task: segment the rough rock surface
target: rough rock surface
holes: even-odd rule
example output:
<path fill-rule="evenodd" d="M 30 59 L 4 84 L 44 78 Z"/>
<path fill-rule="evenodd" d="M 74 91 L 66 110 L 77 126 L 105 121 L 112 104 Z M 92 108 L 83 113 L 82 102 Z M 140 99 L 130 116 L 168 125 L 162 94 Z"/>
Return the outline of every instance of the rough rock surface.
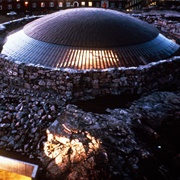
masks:
<path fill-rule="evenodd" d="M 168 118 L 179 123 L 180 105 L 180 93 L 164 92 L 157 92 L 150 95 L 143 97 L 132 104 L 130 108 L 126 109 L 116 109 L 112 110 L 108 109 L 109 114 L 99 114 L 81 111 L 77 106 L 71 105 L 67 105 L 65 110 L 51 126 L 47 129 L 47 141 L 44 147 L 45 152 L 42 156 L 42 161 L 49 177 L 56 179 L 60 178 L 69 179 L 113 179 L 117 178 L 126 179 L 134 179 L 149 178 L 149 174 L 143 171 L 142 164 L 147 161 L 152 161 L 147 164 L 151 167 L 154 161 L 156 169 L 153 169 L 154 177 L 167 178 L 169 174 L 167 172 L 169 167 L 162 163 L 158 163 L 157 157 L 156 157 L 152 148 L 147 143 L 140 139 L 137 132 L 143 133 L 150 138 L 150 140 L 160 144 L 156 146 L 157 150 L 161 151 L 167 148 L 167 144 L 160 142 L 162 137 L 158 130 Z M 178 152 L 172 157 L 170 157 L 179 163 Z M 180 135 L 177 134 L 178 138 Z"/>
<path fill-rule="evenodd" d="M 56 179 L 60 178 L 67 179 L 105 179 L 113 179 L 117 178 L 126 179 L 136 179 L 153 177 L 154 178 L 179 178 L 180 158 L 179 159 L 180 147 L 179 143 L 180 133 L 180 95 L 179 91 L 175 92 L 155 92 L 149 95 L 145 95 L 138 100 L 134 101 L 129 108 L 107 109 L 107 114 L 101 114 L 83 111 L 76 106 L 66 102 L 59 96 L 50 92 L 41 92 L 15 88 L 1 83 L 0 106 L 0 148 L 9 151 L 20 152 L 21 154 L 33 159 L 40 159 L 41 168 L 40 169 L 40 180 L 44 172 L 43 179 Z M 151 175 L 147 169 L 151 169 Z"/>
<path fill-rule="evenodd" d="M 53 94 L 46 92 L 34 92 L 30 90 L 20 89 L 15 88 L 8 86 L 5 84 L 1 84 L 0 87 L 1 92 L 0 95 L 0 147 L 8 151 L 12 151 L 21 152 L 30 158 L 37 158 L 44 141 L 46 140 L 46 129 L 56 118 L 61 111 L 62 107 L 63 107 L 64 103 L 57 94 Z"/>

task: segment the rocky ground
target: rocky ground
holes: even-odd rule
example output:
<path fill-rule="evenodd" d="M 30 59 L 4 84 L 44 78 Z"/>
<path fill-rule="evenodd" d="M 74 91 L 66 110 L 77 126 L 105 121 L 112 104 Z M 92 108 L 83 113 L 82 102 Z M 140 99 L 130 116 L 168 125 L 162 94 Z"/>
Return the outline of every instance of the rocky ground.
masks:
<path fill-rule="evenodd" d="M 180 145 L 178 140 L 180 136 L 179 132 L 180 128 L 179 126 L 180 122 L 179 118 L 180 112 L 180 93 L 164 92 L 156 92 L 143 97 L 138 100 L 134 101 L 130 107 L 126 109 L 109 109 L 106 111 L 110 114 L 100 114 L 88 112 L 85 112 L 72 105 L 68 105 L 64 111 L 52 125 L 48 129 L 48 140 L 45 144 L 45 151 L 49 152 L 44 154 L 42 162 L 45 166 L 50 177 L 55 177 L 55 180 L 64 175 L 65 179 L 93 179 L 178 179 L 180 174 L 179 175 L 180 161 L 179 156 Z M 59 147 L 58 149 L 54 148 L 49 151 L 51 147 Z M 66 143 L 64 143 L 64 138 L 66 138 Z"/>
<path fill-rule="evenodd" d="M 38 178 L 43 179 L 107 179 L 176 179 L 180 178 L 179 170 L 180 166 L 180 146 L 179 142 L 180 134 L 180 96 L 178 84 L 176 82 L 176 89 L 173 85 L 174 92 L 163 91 L 151 93 L 143 96 L 137 100 L 128 103 L 128 107 L 124 108 L 107 109 L 106 114 L 102 114 L 89 112 L 85 109 L 83 110 L 72 104 L 68 104 L 57 95 L 50 92 L 35 92 L 27 90 L 20 90 L 13 87 L 9 87 L 4 84 L 0 86 L 1 91 L 0 96 L 0 148 L 10 152 L 19 152 L 26 160 L 38 163 L 40 167 Z"/>
<path fill-rule="evenodd" d="M 39 164 L 38 180 L 71 179 L 125 179 L 129 180 L 142 179 L 146 180 L 157 179 L 170 179 L 175 180 L 180 179 L 180 145 L 179 141 L 180 137 L 180 87 L 179 76 L 177 80 L 172 82 L 164 87 L 158 92 L 150 92 L 139 97 L 131 97 L 126 103 L 126 95 L 119 96 L 115 99 L 110 98 L 104 103 L 98 104 L 96 100 L 92 103 L 93 107 L 98 106 L 99 112 L 87 109 L 90 107 L 89 101 L 83 102 L 67 102 L 58 95 L 51 91 L 42 92 L 23 89 L 5 84 L 0 84 L 0 153 L 9 156 L 20 159 L 24 159 L 30 162 L 34 162 Z M 110 108 L 111 101 L 124 101 L 125 105 Z M 85 103 L 86 107 L 81 105 Z"/>

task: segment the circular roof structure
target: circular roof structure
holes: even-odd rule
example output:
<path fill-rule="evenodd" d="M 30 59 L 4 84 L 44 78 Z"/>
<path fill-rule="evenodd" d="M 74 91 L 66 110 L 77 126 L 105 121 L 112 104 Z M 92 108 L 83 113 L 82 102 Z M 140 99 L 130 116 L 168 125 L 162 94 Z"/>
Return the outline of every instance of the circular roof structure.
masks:
<path fill-rule="evenodd" d="M 172 56 L 179 48 L 177 44 L 163 36 L 155 27 L 145 22 L 126 14 L 117 11 L 98 8 L 77 8 L 73 9 L 63 10 L 40 18 L 28 24 L 20 31 L 10 36 L 5 44 L 1 53 L 11 57 L 13 60 L 53 68 L 69 68 L 82 70 L 83 69 L 99 69 L 136 66 L 142 65 Z"/>
<path fill-rule="evenodd" d="M 68 46 L 83 47 L 99 48 L 106 47 L 120 47 L 132 45 L 146 42 L 151 40 L 158 36 L 159 33 L 157 29 L 141 21 L 135 20 L 131 18 L 126 14 L 115 11 L 100 9 L 88 8 L 90 9 L 83 9 L 73 9 L 60 12 L 44 18 L 33 22 L 25 26 L 24 30 L 25 34 L 31 37 L 31 38 L 50 43 Z"/>

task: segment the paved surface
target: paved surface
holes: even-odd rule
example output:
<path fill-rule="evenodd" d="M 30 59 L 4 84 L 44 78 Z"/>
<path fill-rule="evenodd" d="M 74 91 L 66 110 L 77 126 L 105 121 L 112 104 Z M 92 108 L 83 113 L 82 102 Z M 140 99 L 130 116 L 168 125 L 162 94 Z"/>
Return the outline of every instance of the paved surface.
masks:
<path fill-rule="evenodd" d="M 18 13 L 17 15 L 13 16 L 7 16 L 6 14 L 2 15 L 1 13 L 0 18 L 0 24 L 2 24 L 2 23 L 10 21 L 16 19 L 22 18 L 26 16 L 26 15 L 22 13 Z M 37 12 L 33 12 L 33 15 L 39 15 L 44 14 L 44 13 L 40 11 L 35 11 Z M 54 12 L 52 11 L 53 12 L 48 12 L 50 13 Z"/>
<path fill-rule="evenodd" d="M 14 16 L 0 15 L 0 24 L 4 23 L 5 22 L 11 21 L 15 19 L 19 19 L 20 18 L 25 17 L 25 15 L 21 14 Z"/>

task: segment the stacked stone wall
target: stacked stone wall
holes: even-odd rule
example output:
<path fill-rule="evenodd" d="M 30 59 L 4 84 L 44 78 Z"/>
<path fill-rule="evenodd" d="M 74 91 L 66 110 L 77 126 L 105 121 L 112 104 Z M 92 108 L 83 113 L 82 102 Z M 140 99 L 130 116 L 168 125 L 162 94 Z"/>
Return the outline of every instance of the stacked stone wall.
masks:
<path fill-rule="evenodd" d="M 35 90 L 58 92 L 63 97 L 69 100 L 72 99 L 74 100 L 79 99 L 86 99 L 94 97 L 100 95 L 105 95 L 127 93 L 135 93 L 140 94 L 154 90 L 158 90 L 160 88 L 165 84 L 179 77 L 180 67 L 180 57 L 175 57 L 171 59 L 161 61 L 143 66 L 126 68 L 115 68 L 102 70 L 98 70 L 78 71 L 70 69 L 52 69 L 39 66 L 34 66 L 30 64 L 26 64 L 18 62 L 19 61 L 14 62 L 9 58 L 1 54 L 0 59 L 0 83 L 6 83 L 15 86 Z"/>

